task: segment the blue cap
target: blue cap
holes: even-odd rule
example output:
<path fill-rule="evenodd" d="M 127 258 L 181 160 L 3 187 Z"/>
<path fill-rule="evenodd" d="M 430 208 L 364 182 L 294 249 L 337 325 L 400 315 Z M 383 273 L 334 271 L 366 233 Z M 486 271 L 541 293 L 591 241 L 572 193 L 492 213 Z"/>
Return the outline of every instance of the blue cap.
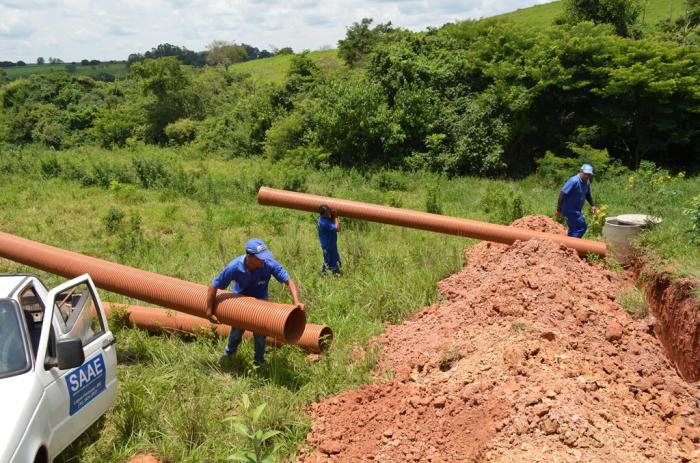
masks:
<path fill-rule="evenodd" d="M 258 238 L 252 238 L 247 241 L 245 248 L 246 253 L 255 255 L 258 258 L 265 261 L 272 258 L 272 253 L 268 248 L 264 241 Z"/>
<path fill-rule="evenodd" d="M 584 172 L 582 173 L 593 175 L 593 167 L 589 164 L 583 164 L 581 167 L 581 172 Z"/>

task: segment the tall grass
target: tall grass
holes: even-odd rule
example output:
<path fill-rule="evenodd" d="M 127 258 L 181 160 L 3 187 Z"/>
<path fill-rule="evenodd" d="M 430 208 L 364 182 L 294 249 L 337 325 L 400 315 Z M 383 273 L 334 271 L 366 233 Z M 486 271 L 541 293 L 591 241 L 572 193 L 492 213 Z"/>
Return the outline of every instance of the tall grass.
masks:
<path fill-rule="evenodd" d="M 62 454 L 58 461 L 121 462 L 137 452 L 152 452 L 167 461 L 220 461 L 246 445 L 231 428 L 230 416 L 239 414 L 240 398 L 245 392 L 255 404 L 268 403 L 261 427 L 283 431 L 274 440 L 282 445 L 282 454 L 292 457 L 310 427 L 304 408 L 317 399 L 371 381 L 376 356 L 367 343 L 390 323 L 398 323 L 436 299 L 435 282 L 462 267 L 461 252 L 473 240 L 342 218 L 345 227 L 338 241 L 345 272 L 341 278 L 320 276 L 322 258 L 316 234 L 314 214 L 256 205 L 256 195 L 259 185 L 283 186 L 290 176 L 303 176 L 302 188 L 312 193 L 424 210 L 429 205 L 439 207 L 443 214 L 502 222 L 514 212 L 552 214 L 558 189 L 540 184 L 533 178 L 515 182 L 468 178 L 448 179 L 429 172 L 365 172 L 335 168 L 312 170 L 254 158 L 224 160 L 208 158 L 187 149 L 135 148 L 113 151 L 84 148 L 57 153 L 38 147 L 4 150 L 0 165 L 0 230 L 86 254 L 206 285 L 241 250 L 246 239 L 256 235 L 266 240 L 278 260 L 284 264 L 299 285 L 311 322 L 329 324 L 336 335 L 331 351 L 315 360 L 291 345 L 267 351 L 268 371 L 259 372 L 252 367 L 252 344 L 244 343 L 235 362 L 218 363 L 225 341 L 209 337 L 152 336 L 138 330 L 123 328 L 117 319 L 110 321 L 117 338 L 120 384 L 116 405 L 91 430 Z M 675 258 L 681 268 L 699 268 L 700 255 L 682 240 L 690 219 L 682 214 L 683 198 L 690 199 L 700 188 L 700 181 L 696 178 L 681 180 L 676 198 L 668 202 L 663 224 L 643 239 L 666 257 Z M 629 199 L 623 180 L 595 181 L 592 193 L 614 213 L 638 212 L 637 200 Z M 63 279 L 0 259 L 0 271 L 26 271 L 38 274 L 49 287 Z M 272 281 L 271 300 L 291 301 L 284 287 Z M 520 197 L 517 207 L 494 207 L 499 193 L 505 202 Z M 146 164 L 157 181 L 143 181 L 138 167 Z M 102 299 L 120 302 L 136 302 L 120 296 L 101 292 Z"/>

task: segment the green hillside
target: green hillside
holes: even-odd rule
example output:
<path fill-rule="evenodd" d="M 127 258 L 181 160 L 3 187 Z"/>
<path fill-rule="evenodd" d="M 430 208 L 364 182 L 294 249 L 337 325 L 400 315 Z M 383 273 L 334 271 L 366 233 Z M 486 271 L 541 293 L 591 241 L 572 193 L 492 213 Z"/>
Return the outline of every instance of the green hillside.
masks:
<path fill-rule="evenodd" d="M 541 27 L 553 24 L 555 19 L 562 11 L 562 1 L 558 1 L 521 9 L 501 15 L 495 17 L 500 18 L 505 18 L 537 27 Z M 671 19 L 675 19 L 683 13 L 685 8 L 684 4 L 685 0 L 646 0 L 641 2 L 643 9 L 638 20 L 644 24 L 653 24 L 661 20 Z"/>
<path fill-rule="evenodd" d="M 263 83 L 282 83 L 289 68 L 293 55 L 283 55 L 261 59 L 235 64 L 229 67 L 229 70 L 246 73 L 250 73 L 256 81 Z M 343 66 L 337 55 L 337 50 L 325 50 L 321 51 L 310 52 L 309 57 L 326 73 L 332 73 L 338 70 Z"/>
<path fill-rule="evenodd" d="M 126 62 L 116 62 L 114 63 L 106 63 L 94 65 L 86 65 L 76 64 L 74 72 L 69 70 L 71 65 L 66 63 L 58 64 L 43 64 L 45 65 L 30 64 L 25 66 L 17 67 L 1 68 L 6 72 L 9 79 L 12 80 L 39 73 L 45 74 L 64 73 L 75 75 L 85 75 L 94 77 L 101 73 L 111 74 L 117 79 L 125 77 L 127 73 Z"/>

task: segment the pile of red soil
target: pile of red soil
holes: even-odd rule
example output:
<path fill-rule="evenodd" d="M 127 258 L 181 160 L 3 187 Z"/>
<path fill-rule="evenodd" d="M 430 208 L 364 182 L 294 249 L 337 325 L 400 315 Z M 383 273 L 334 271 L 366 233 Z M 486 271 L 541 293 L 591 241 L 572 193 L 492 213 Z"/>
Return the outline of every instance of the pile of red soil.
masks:
<path fill-rule="evenodd" d="M 398 462 L 410 461 L 589 462 L 700 461 L 700 388 L 683 381 L 665 358 L 661 345 L 653 334 L 653 320 L 633 320 L 615 301 L 620 291 L 618 275 L 580 259 L 573 250 L 549 241 L 530 240 L 509 246 L 480 243 L 467 251 L 468 264 L 463 270 L 438 284 L 444 302 L 425 309 L 403 324 L 389 327 L 376 341 L 383 351 L 384 367 L 394 379 L 339 394 L 311 406 L 314 423 L 307 440 L 312 448 L 301 450 L 301 462 L 332 461 L 346 462 L 369 461 Z M 562 227 L 544 216 L 524 218 L 512 225 L 561 234 Z"/>

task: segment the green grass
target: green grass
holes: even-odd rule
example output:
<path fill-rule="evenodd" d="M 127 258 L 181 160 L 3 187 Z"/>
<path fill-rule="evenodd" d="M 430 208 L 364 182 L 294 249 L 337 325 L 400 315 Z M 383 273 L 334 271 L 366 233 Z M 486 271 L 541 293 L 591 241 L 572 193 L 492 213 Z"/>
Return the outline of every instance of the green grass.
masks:
<path fill-rule="evenodd" d="M 255 80 L 261 83 L 282 83 L 289 68 L 293 55 L 283 55 L 235 64 L 230 66 L 229 70 L 251 74 Z M 337 50 L 325 50 L 310 52 L 309 56 L 320 68 L 326 74 L 332 74 L 345 68 L 337 55 Z"/>
<path fill-rule="evenodd" d="M 106 73 L 114 75 L 116 79 L 124 78 L 128 72 L 125 61 L 115 63 L 104 63 L 96 65 L 86 65 L 76 64 L 76 68 L 75 72 L 71 73 L 66 70 L 67 64 L 47 64 L 43 65 L 29 64 L 27 66 L 17 67 L 2 68 L 7 74 L 10 80 L 26 77 L 33 74 L 42 74 L 65 73 L 73 75 L 79 75 L 94 76 L 100 73 Z"/>
<path fill-rule="evenodd" d="M 218 364 L 225 341 L 205 336 L 188 340 L 173 336 L 152 336 L 138 330 L 123 328 L 116 318 L 109 324 L 117 336 L 119 390 L 116 405 L 76 443 L 63 453 L 58 461 L 122 462 L 138 452 L 152 452 L 166 461 L 221 461 L 244 445 L 225 418 L 239 413 L 240 397 L 246 392 L 255 405 L 265 402 L 268 406 L 261 423 L 264 429 L 283 431 L 275 440 L 283 445 L 282 454 L 292 457 L 310 429 L 304 409 L 319 398 L 370 382 L 377 358 L 367 347 L 370 339 L 383 331 L 386 323 L 397 323 L 436 300 L 435 282 L 461 268 L 461 251 L 474 240 L 345 218 L 339 245 L 345 273 L 340 279 L 319 276 L 322 259 L 316 235 L 314 214 L 256 205 L 256 191 L 261 184 L 281 187 L 301 174 L 303 188 L 312 193 L 425 210 L 432 189 L 443 214 L 480 220 L 505 221 L 509 208 L 493 208 L 493 198 L 523 196 L 522 212 L 552 214 L 559 186 L 546 186 L 531 178 L 518 182 L 470 178 L 449 179 L 430 173 L 365 172 L 336 168 L 317 171 L 255 158 L 224 160 L 204 157 L 195 150 L 143 147 L 111 151 L 89 148 L 58 152 L 31 146 L 23 150 L 5 149 L 0 160 L 0 230 L 81 253 L 207 285 L 229 260 L 239 254 L 247 237 L 262 236 L 299 285 L 303 302 L 308 304 L 310 322 L 327 324 L 334 329 L 335 341 L 329 352 L 314 362 L 292 345 L 268 350 L 269 371 L 258 373 L 252 367 L 252 343 L 244 342 L 237 362 Z M 685 268 L 700 268 L 700 251 L 685 245 L 690 218 L 679 213 L 685 202 L 700 190 L 700 178 L 679 180 L 675 195 L 665 203 L 664 223 L 650 234 L 649 245 Z M 130 163 L 133 157 L 156 159 L 174 173 L 179 165 L 191 175 L 189 184 L 170 179 L 168 188 L 142 189 Z M 594 183 L 594 194 L 614 214 L 637 211 L 638 198 L 632 198 L 620 179 Z M 120 165 L 124 182 L 104 181 L 105 188 L 89 185 L 96 166 Z M 0 259 L 0 271 L 36 272 L 49 287 L 64 279 Z M 270 299 L 289 302 L 290 298 L 282 286 L 272 281 Z M 102 299 L 119 302 L 138 302 L 101 291 Z M 125 213 L 121 223 L 115 223 L 111 209 Z M 141 218 L 138 226 L 131 225 L 133 216 Z"/>
<path fill-rule="evenodd" d="M 563 3 L 559 1 L 543 4 L 521 9 L 511 12 L 496 16 L 498 18 L 503 18 L 539 28 L 548 26 L 554 24 L 555 19 L 560 16 L 563 10 Z M 639 23 L 646 25 L 652 25 L 659 21 L 671 19 L 675 20 L 685 12 L 685 0 L 641 0 L 642 12 L 639 17 Z"/>

